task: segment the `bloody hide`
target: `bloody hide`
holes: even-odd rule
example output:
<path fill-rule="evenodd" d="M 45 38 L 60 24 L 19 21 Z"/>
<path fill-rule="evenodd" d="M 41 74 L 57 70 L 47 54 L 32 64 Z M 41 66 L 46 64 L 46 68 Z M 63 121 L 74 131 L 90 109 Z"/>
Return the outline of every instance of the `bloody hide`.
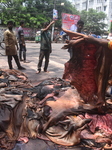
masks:
<path fill-rule="evenodd" d="M 71 84 L 75 86 L 83 99 L 85 100 L 83 101 L 99 106 L 103 106 L 103 105 L 105 102 L 105 93 L 109 76 L 111 64 L 112 64 L 112 58 L 111 60 L 112 55 L 112 51 L 105 47 L 103 47 L 98 44 L 93 42 L 89 43 L 85 41 L 81 38 L 81 42 L 77 43 L 77 40 L 79 41 L 79 39 L 77 39 L 73 41 L 68 44 L 68 47 L 71 47 L 73 52 L 73 56 L 72 57 L 65 65 L 65 69 L 63 77 L 63 79 L 67 79 L 71 81 Z M 74 36 L 72 35 L 79 37 L 82 35 L 82 37 L 83 37 L 87 36 L 82 34 L 76 33 L 72 34 L 74 33 L 68 32 L 66 30 L 66 33 L 72 37 Z"/>

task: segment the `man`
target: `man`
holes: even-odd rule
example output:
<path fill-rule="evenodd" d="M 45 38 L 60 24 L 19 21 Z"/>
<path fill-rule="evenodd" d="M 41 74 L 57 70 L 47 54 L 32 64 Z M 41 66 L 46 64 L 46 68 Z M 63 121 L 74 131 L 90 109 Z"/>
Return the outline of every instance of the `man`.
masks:
<path fill-rule="evenodd" d="M 76 32 L 81 33 L 82 33 L 82 30 L 84 26 L 84 22 L 81 20 L 80 19 L 77 23 L 77 28 Z"/>
<path fill-rule="evenodd" d="M 24 61 L 25 64 L 26 62 L 26 48 L 24 36 L 24 32 L 23 29 L 24 25 L 24 21 L 21 21 L 20 23 L 20 27 L 18 28 L 18 32 L 19 46 L 20 48 L 19 53 L 19 57 L 20 61 Z M 23 58 L 22 60 L 22 56 L 23 54 Z"/>
<path fill-rule="evenodd" d="M 90 35 L 96 38 L 97 38 L 97 34 L 96 36 L 95 32 L 91 32 Z"/>
<path fill-rule="evenodd" d="M 84 24 L 85 23 L 81 20 L 80 19 L 77 23 L 77 27 L 76 31 L 73 32 L 83 33 L 84 34 L 82 31 Z M 69 48 L 68 51 L 70 54 L 70 59 L 72 56 L 72 52 L 73 54 L 72 49 L 73 48 Z"/>
<path fill-rule="evenodd" d="M 17 52 L 18 46 L 16 38 L 12 29 L 13 29 L 13 27 L 14 23 L 12 21 L 8 21 L 7 25 L 8 29 L 4 32 L 4 40 L 6 48 L 5 51 L 6 49 L 6 54 L 8 58 L 8 61 L 9 69 L 13 69 L 12 62 L 12 56 L 14 58 L 16 63 L 19 70 L 22 70 L 26 68 L 23 68 L 20 64 L 19 59 L 17 55 Z M 17 46 L 17 50 L 16 48 Z"/>
<path fill-rule="evenodd" d="M 51 35 L 49 31 L 48 30 L 55 21 L 53 21 L 49 24 L 45 23 L 44 25 L 44 29 L 41 29 L 41 34 L 40 49 L 39 60 L 38 65 L 38 69 L 37 73 L 40 73 L 41 71 L 42 62 L 44 57 L 45 57 L 45 59 L 44 72 L 47 72 L 47 70 L 49 62 L 49 58 L 51 51 L 52 53 L 51 44 Z"/>

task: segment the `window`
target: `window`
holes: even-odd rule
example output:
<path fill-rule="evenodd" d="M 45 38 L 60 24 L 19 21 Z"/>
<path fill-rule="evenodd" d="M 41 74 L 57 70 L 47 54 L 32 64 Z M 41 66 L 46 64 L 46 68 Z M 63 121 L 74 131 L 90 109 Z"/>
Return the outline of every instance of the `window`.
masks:
<path fill-rule="evenodd" d="M 112 1 L 110 4 L 110 8 L 112 9 Z"/>
<path fill-rule="evenodd" d="M 104 11 L 106 11 L 107 6 L 104 6 Z"/>
<path fill-rule="evenodd" d="M 97 3 L 102 3 L 102 0 L 97 0 Z"/>
<path fill-rule="evenodd" d="M 94 4 L 93 0 L 89 0 L 89 3 L 90 7 L 93 6 L 93 2 Z"/>
<path fill-rule="evenodd" d="M 99 13 L 101 10 L 101 5 L 100 7 L 96 7 L 96 9 Z"/>
<path fill-rule="evenodd" d="M 80 5 L 80 4 L 76 4 L 75 6 L 79 11 Z"/>
<path fill-rule="evenodd" d="M 85 2 L 83 2 L 82 5 L 83 10 L 86 10 L 87 8 L 87 3 Z"/>

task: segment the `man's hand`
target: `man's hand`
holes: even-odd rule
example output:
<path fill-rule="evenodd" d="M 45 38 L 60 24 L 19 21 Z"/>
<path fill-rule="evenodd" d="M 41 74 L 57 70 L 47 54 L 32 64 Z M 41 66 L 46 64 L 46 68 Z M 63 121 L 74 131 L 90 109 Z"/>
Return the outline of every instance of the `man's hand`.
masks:
<path fill-rule="evenodd" d="M 17 47 L 17 50 L 19 50 L 19 47 Z"/>
<path fill-rule="evenodd" d="M 6 46 L 6 51 L 8 51 L 9 50 L 9 46 Z"/>
<path fill-rule="evenodd" d="M 16 44 L 16 47 L 18 51 L 19 49 L 18 44 Z"/>
<path fill-rule="evenodd" d="M 52 23 L 52 24 L 56 22 L 54 19 L 51 23 Z"/>
<path fill-rule="evenodd" d="M 21 44 L 24 46 L 25 46 L 25 43 Z"/>
<path fill-rule="evenodd" d="M 84 38 L 82 37 L 80 38 L 79 38 L 76 40 L 70 40 L 69 46 L 70 45 L 71 46 L 75 46 L 83 42 L 84 42 Z"/>
<path fill-rule="evenodd" d="M 66 41 L 67 44 L 62 47 L 62 49 L 67 49 L 71 47 L 75 46 L 83 42 L 84 42 L 84 38 L 80 38 L 76 40 L 74 40 Z"/>
<path fill-rule="evenodd" d="M 72 40 L 76 40 L 81 38 L 83 37 L 79 36 L 77 37 L 73 37 Z"/>

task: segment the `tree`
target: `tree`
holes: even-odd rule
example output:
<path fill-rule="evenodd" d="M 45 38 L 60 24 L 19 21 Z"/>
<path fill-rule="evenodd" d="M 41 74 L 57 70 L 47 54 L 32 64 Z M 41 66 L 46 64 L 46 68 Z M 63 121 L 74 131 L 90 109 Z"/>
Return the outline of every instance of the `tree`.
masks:
<path fill-rule="evenodd" d="M 82 20 L 83 20 L 85 24 L 84 27 L 84 31 L 85 29 L 88 33 L 93 32 L 97 34 L 101 34 L 105 32 L 106 30 L 107 24 L 104 23 L 105 17 L 106 19 L 106 14 L 102 12 L 97 12 L 97 11 L 93 9 L 89 9 L 88 13 L 87 11 L 81 11 L 80 15 Z"/>
<path fill-rule="evenodd" d="M 16 24 L 16 26 L 20 26 L 19 25 L 20 20 L 24 20 L 25 22 L 26 27 L 35 28 L 40 28 L 42 27 L 44 22 L 50 22 L 53 18 L 53 10 L 54 6 L 55 8 L 58 12 L 58 16 L 59 16 L 58 20 L 55 25 L 56 27 L 61 28 L 61 15 L 62 13 L 66 13 L 80 15 L 82 20 L 84 20 L 85 24 L 85 28 L 83 29 L 87 30 L 88 33 L 92 31 L 93 32 L 102 33 L 105 31 L 106 25 L 104 22 L 105 17 L 106 19 L 106 14 L 105 14 L 102 12 L 97 12 L 96 10 L 90 9 L 87 13 L 87 11 L 78 12 L 80 11 L 76 10 L 74 6 L 67 0 L 1 0 L 0 5 L 0 18 L 2 21 L 2 25 L 6 25 L 7 21 L 10 20 L 14 21 Z M 64 2 L 64 4 L 62 7 L 61 2 Z"/>
<path fill-rule="evenodd" d="M 110 22 L 109 33 L 112 33 L 112 19 Z"/>
<path fill-rule="evenodd" d="M 61 4 L 62 0 L 61 1 L 61 2 L 58 0 L 23 0 L 1 0 L 0 7 L 1 12 L 0 17 L 1 21 L 2 19 L 2 24 L 5 25 L 8 20 L 11 20 L 15 22 L 17 27 L 19 24 L 20 20 L 24 20 L 27 27 L 36 28 L 38 28 L 42 26 L 44 22 L 47 22 L 52 20 L 53 9 L 55 5 L 55 9 L 59 10 L 58 11 L 59 18 L 56 24 L 57 27 L 61 27 L 61 14 L 62 12 L 67 13 L 75 14 L 78 12 L 71 4 L 68 0 L 64 0 L 64 6 L 61 6 Z"/>

